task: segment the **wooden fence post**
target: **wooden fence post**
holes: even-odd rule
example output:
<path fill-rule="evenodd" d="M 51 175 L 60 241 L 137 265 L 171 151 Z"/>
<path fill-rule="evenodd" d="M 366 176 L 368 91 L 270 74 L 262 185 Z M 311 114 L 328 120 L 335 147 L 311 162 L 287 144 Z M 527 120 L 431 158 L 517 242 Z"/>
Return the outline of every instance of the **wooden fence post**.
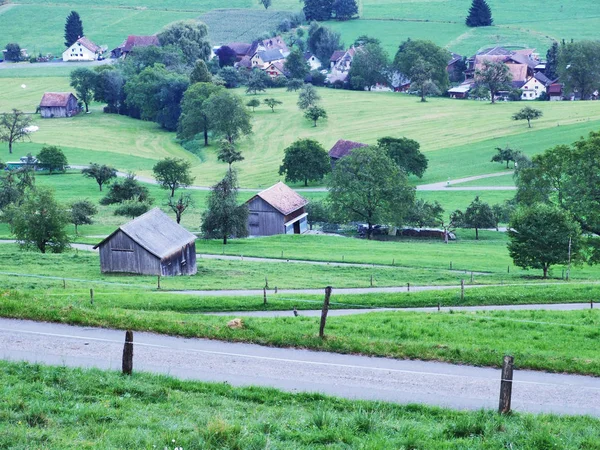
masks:
<path fill-rule="evenodd" d="M 452 262 L 453 261 L 450 261 L 450 269 L 451 271 L 453 267 Z"/>
<path fill-rule="evenodd" d="M 438 302 L 437 308 L 439 312 L 441 309 L 441 302 Z"/>
<path fill-rule="evenodd" d="M 370 282 L 370 286 L 373 287 L 373 276 L 371 273 Z"/>
<path fill-rule="evenodd" d="M 66 289 L 66 281 L 63 277 L 63 289 Z"/>
<path fill-rule="evenodd" d="M 513 378 L 513 374 L 514 356 L 505 355 L 503 361 L 501 379 L 501 383 L 499 405 L 499 414 L 506 414 L 510 413 L 511 409 L 512 384 Z"/>
<path fill-rule="evenodd" d="M 461 279 L 461 300 L 464 300 L 464 296 L 465 284 L 464 279 Z"/>
<path fill-rule="evenodd" d="M 472 284 L 474 280 L 473 275 L 473 271 L 471 271 L 471 277 L 470 281 Z"/>
<path fill-rule="evenodd" d="M 269 278 L 265 277 L 265 288 L 268 289 L 269 287 L 268 283 L 268 279 Z"/>
<path fill-rule="evenodd" d="M 122 370 L 123 374 L 130 375 L 132 374 L 133 364 L 133 332 L 130 330 L 126 331 L 125 342 L 123 352 L 122 366 Z"/>
<path fill-rule="evenodd" d="M 267 299 L 266 286 L 263 290 L 263 297 L 264 305 L 267 305 Z"/>
<path fill-rule="evenodd" d="M 407 283 L 407 292 L 410 292 L 410 283 Z"/>
<path fill-rule="evenodd" d="M 507 266 L 507 273 L 510 273 L 510 266 L 511 265 Z"/>
<path fill-rule="evenodd" d="M 94 292 L 93 288 L 90 288 L 90 302 L 93 306 L 94 300 Z"/>
<path fill-rule="evenodd" d="M 157 289 L 160 290 L 161 288 L 160 281 L 161 277 L 160 273 L 157 278 Z"/>
<path fill-rule="evenodd" d="M 593 299 L 594 298 L 590 299 L 590 307 L 592 310 L 594 306 Z"/>
<path fill-rule="evenodd" d="M 319 335 L 320 338 L 324 338 L 324 331 L 326 324 L 327 316 L 329 308 L 330 298 L 332 292 L 332 288 L 333 287 L 329 286 L 325 288 L 325 296 L 321 316 Z"/>

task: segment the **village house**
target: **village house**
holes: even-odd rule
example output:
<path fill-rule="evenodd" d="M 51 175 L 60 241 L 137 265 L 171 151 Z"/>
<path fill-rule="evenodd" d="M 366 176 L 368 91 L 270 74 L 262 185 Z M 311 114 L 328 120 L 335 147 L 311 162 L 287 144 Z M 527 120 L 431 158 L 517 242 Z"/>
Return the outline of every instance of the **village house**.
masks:
<path fill-rule="evenodd" d="M 330 58 L 330 73 L 327 78 L 330 83 L 333 83 L 337 81 L 345 81 L 347 78 L 355 55 L 356 55 L 357 50 L 354 46 L 346 51 L 342 50 L 335 51 Z"/>
<path fill-rule="evenodd" d="M 63 61 L 93 61 L 98 60 L 102 53 L 102 48 L 85 37 L 78 38 L 79 39 L 63 52 L 62 57 Z"/>
<path fill-rule="evenodd" d="M 126 224 L 121 226 L 93 248 L 99 250 L 101 269 L 102 273 L 126 273 L 146 275 L 175 276 L 180 275 L 192 275 L 197 274 L 195 241 L 197 237 L 178 224 L 158 208 L 154 208 Z"/>
<path fill-rule="evenodd" d="M 356 148 L 367 147 L 368 145 L 362 143 L 340 139 L 334 145 L 330 150 L 329 153 L 332 169 L 334 168 L 338 160 L 350 154 L 352 150 Z"/>
<path fill-rule="evenodd" d="M 547 91 L 549 98 L 550 101 L 562 101 L 563 99 L 563 84 L 555 82 L 548 86 Z"/>
<path fill-rule="evenodd" d="M 263 69 L 272 79 L 280 77 L 287 77 L 287 75 L 284 66 L 284 62 L 280 61 L 276 61 L 276 62 L 269 64 L 266 65 Z"/>
<path fill-rule="evenodd" d="M 320 69 L 322 65 L 321 61 L 313 54 L 310 52 L 306 52 L 305 51 L 304 56 L 305 61 L 309 64 L 310 68 L 311 71 Z"/>
<path fill-rule="evenodd" d="M 161 46 L 158 38 L 156 35 L 146 36 L 129 35 L 125 41 L 118 47 L 112 50 L 111 54 L 113 58 L 125 58 L 129 52 L 131 52 L 135 48 L 153 46 Z"/>
<path fill-rule="evenodd" d="M 282 182 L 279 182 L 273 186 L 259 193 L 246 202 L 249 210 L 248 223 L 248 231 L 250 236 L 268 236 L 280 234 L 301 234 L 307 231 L 308 227 L 307 214 L 305 208 L 309 202 Z"/>
<path fill-rule="evenodd" d="M 42 118 L 62 118 L 71 117 L 79 113 L 80 109 L 78 105 L 78 100 L 74 94 L 66 92 L 46 92 L 43 96 L 39 106 L 39 110 Z"/>
<path fill-rule="evenodd" d="M 552 80 L 548 79 L 545 75 L 540 72 L 536 72 L 533 77 L 526 81 L 524 85 L 521 87 L 522 93 L 522 100 L 533 100 L 537 99 L 547 92 L 547 88 L 552 84 Z"/>
<path fill-rule="evenodd" d="M 284 57 L 284 58 L 288 56 L 290 52 L 285 42 L 282 37 L 278 35 L 274 37 L 263 40 L 259 45 L 258 50 L 268 51 L 273 50 L 279 50 Z"/>
<path fill-rule="evenodd" d="M 285 62 L 285 57 L 278 48 L 273 50 L 269 50 L 259 51 L 251 58 L 252 67 L 263 68 L 267 65 L 278 61 Z"/>

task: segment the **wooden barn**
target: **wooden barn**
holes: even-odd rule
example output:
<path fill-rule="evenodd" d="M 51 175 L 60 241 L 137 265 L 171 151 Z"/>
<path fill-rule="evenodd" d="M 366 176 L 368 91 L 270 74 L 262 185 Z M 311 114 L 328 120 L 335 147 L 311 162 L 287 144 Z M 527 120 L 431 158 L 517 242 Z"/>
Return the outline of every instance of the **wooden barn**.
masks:
<path fill-rule="evenodd" d="M 42 98 L 39 108 L 42 118 L 60 118 L 71 117 L 79 113 L 78 100 L 72 93 L 64 92 L 45 92 Z"/>
<path fill-rule="evenodd" d="M 334 168 L 338 160 L 346 156 L 352 152 L 355 148 L 360 148 L 368 146 L 362 143 L 340 139 L 334 145 L 330 150 L 329 153 L 332 169 Z"/>
<path fill-rule="evenodd" d="M 196 236 L 189 232 L 179 225 L 158 208 L 154 208 L 141 216 L 122 226 L 93 248 L 99 250 L 102 273 L 130 273 L 134 274 L 172 276 L 181 275 L 192 275 L 197 274 L 195 241 Z"/>
<path fill-rule="evenodd" d="M 268 189 L 261 192 L 250 199 L 247 203 L 249 211 L 248 222 L 248 231 L 250 236 L 268 236 L 280 234 L 302 234 L 308 230 L 306 207 L 308 201 L 283 183 L 280 182 Z"/>

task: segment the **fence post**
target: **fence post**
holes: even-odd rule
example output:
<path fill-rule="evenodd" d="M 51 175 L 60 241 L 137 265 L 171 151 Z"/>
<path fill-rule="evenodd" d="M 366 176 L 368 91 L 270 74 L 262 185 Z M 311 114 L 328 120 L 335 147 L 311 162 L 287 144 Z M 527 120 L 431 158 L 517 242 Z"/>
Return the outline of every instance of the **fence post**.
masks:
<path fill-rule="evenodd" d="M 264 305 L 267 305 L 267 297 L 266 288 L 264 288 L 263 291 L 263 297 Z"/>
<path fill-rule="evenodd" d="M 268 279 L 269 278 L 265 277 L 265 288 L 268 289 L 269 287 L 268 283 Z"/>
<path fill-rule="evenodd" d="M 464 279 L 461 279 L 461 300 L 464 300 L 464 296 L 465 284 Z"/>
<path fill-rule="evenodd" d="M 511 409 L 512 384 L 513 378 L 513 374 L 514 356 L 505 355 L 503 361 L 501 379 L 501 383 L 499 405 L 499 414 L 506 414 L 510 413 Z"/>
<path fill-rule="evenodd" d="M 66 281 L 63 277 L 63 289 L 66 289 Z"/>
<path fill-rule="evenodd" d="M 438 302 L 437 309 L 438 309 L 438 313 L 441 309 L 441 302 Z"/>
<path fill-rule="evenodd" d="M 452 270 L 453 269 L 452 262 L 451 260 L 450 262 L 450 270 Z"/>
<path fill-rule="evenodd" d="M 507 273 L 510 273 L 510 266 L 511 265 L 507 266 Z"/>
<path fill-rule="evenodd" d="M 594 298 L 590 299 L 590 307 L 592 310 L 594 306 L 593 299 Z"/>
<path fill-rule="evenodd" d="M 122 366 L 122 370 L 123 374 L 130 375 L 132 374 L 133 362 L 133 332 L 130 330 L 126 331 L 125 342 L 123 352 Z"/>
<path fill-rule="evenodd" d="M 395 258 L 393 258 L 392 265 L 393 267 L 395 264 Z"/>
<path fill-rule="evenodd" d="M 474 280 L 473 275 L 473 271 L 471 271 L 471 277 L 470 281 L 472 284 Z"/>
<path fill-rule="evenodd" d="M 160 290 L 161 288 L 160 281 L 161 275 L 160 277 L 160 273 L 157 278 L 157 289 Z"/>
<path fill-rule="evenodd" d="M 410 283 L 407 283 L 407 292 L 410 292 Z"/>
<path fill-rule="evenodd" d="M 371 273 L 370 282 L 370 286 L 373 287 L 373 276 Z"/>
<path fill-rule="evenodd" d="M 320 338 L 324 338 L 324 331 L 326 324 L 327 316 L 329 307 L 330 297 L 332 292 L 332 288 L 333 287 L 329 286 L 325 288 L 325 296 L 321 316 L 319 335 Z"/>
<path fill-rule="evenodd" d="M 94 292 L 93 288 L 90 288 L 90 302 L 93 306 L 94 300 Z"/>

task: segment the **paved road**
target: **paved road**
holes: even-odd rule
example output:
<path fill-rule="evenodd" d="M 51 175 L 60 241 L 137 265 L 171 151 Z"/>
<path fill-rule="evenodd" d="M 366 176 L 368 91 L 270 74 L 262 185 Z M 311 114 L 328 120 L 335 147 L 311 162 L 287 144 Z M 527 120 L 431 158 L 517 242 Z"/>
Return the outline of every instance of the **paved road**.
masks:
<path fill-rule="evenodd" d="M 272 348 L 247 344 L 226 343 L 199 339 L 187 339 L 136 332 L 134 336 L 134 370 L 165 374 L 181 378 L 217 382 L 227 382 L 235 386 L 256 385 L 272 387 L 291 392 L 318 392 L 353 399 L 381 400 L 402 403 L 418 403 L 462 409 L 497 408 L 499 389 L 500 371 L 496 369 L 471 367 L 432 362 L 406 361 L 291 349 Z M 24 321 L 0 319 L 0 344 L 2 358 L 6 360 L 23 360 L 47 364 L 120 370 L 124 332 L 120 331 Z M 600 378 L 516 370 L 513 391 L 513 409 L 517 411 L 600 415 Z"/>

